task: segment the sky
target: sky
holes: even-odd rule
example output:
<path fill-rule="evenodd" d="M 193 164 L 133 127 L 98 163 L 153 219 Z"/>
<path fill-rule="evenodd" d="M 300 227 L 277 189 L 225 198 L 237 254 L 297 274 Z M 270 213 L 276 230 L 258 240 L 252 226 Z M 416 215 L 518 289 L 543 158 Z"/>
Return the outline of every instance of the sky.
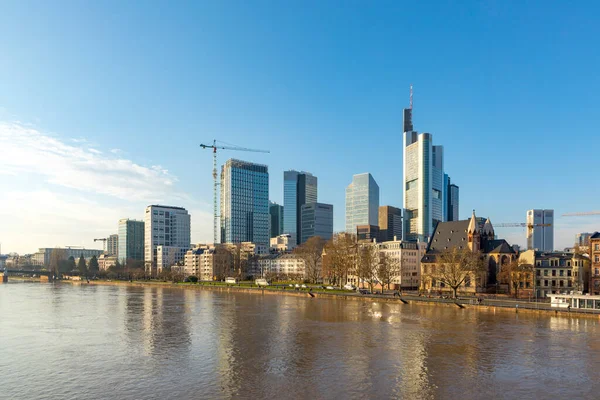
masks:
<path fill-rule="evenodd" d="M 92 240 L 116 233 L 118 218 L 143 219 L 145 206 L 159 203 L 186 207 L 192 216 L 192 242 L 212 241 L 212 156 L 198 145 L 215 139 L 245 147 L 269 150 L 270 154 L 221 151 L 218 164 L 236 158 L 269 165 L 271 201 L 283 203 L 283 170 L 292 169 L 310 171 L 319 178 L 319 201 L 334 204 L 334 230 L 344 230 L 344 195 L 354 173 L 371 172 L 380 187 L 380 205 L 402 206 L 402 109 L 408 106 L 410 84 L 414 86 L 413 119 L 416 131 L 432 133 L 434 144 L 444 146 L 446 171 L 460 188 L 460 216 L 466 219 L 474 208 L 478 216 L 490 217 L 492 222 L 524 222 L 527 208 L 550 208 L 556 210 L 555 248 L 572 246 L 575 233 L 600 230 L 600 217 L 560 217 L 563 213 L 599 210 L 600 186 L 595 182 L 600 120 L 599 3 L 590 1 L 566 2 L 470 1 L 376 2 L 348 1 L 222 1 L 176 2 L 136 1 L 6 1 L 0 13 L 0 237 L 3 252 L 32 253 L 40 247 L 71 246 L 102 247 Z M 496 234 L 512 243 L 525 245 L 525 228 L 498 228 Z"/>

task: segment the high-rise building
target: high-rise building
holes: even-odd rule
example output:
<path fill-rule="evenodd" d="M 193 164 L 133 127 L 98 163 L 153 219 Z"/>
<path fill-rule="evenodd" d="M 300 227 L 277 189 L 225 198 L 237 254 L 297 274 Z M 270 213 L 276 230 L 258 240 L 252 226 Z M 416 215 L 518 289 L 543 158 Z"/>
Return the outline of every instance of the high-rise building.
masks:
<path fill-rule="evenodd" d="M 448 184 L 446 187 L 447 207 L 446 205 L 447 210 L 446 221 L 459 221 L 459 187 L 456 185 L 451 183 L 450 178 L 448 178 Z"/>
<path fill-rule="evenodd" d="M 169 206 L 151 205 L 145 209 L 145 220 L 144 245 L 146 269 L 147 274 L 155 275 L 158 271 L 158 246 L 174 247 L 179 248 L 190 248 L 190 216 L 186 208 Z"/>
<path fill-rule="evenodd" d="M 357 226 L 362 225 L 378 225 L 379 197 L 379 187 L 370 173 L 362 173 L 353 176 L 353 181 L 346 187 L 346 232 L 355 234 Z"/>
<path fill-rule="evenodd" d="M 269 221 L 269 175 L 267 166 L 234 159 L 230 159 L 221 167 L 221 243 L 234 243 L 251 242 L 256 244 L 258 248 L 268 250 L 270 230 Z"/>
<path fill-rule="evenodd" d="M 106 254 L 109 256 L 118 256 L 118 234 L 111 234 L 107 239 Z"/>
<path fill-rule="evenodd" d="M 581 248 L 589 248 L 589 243 L 590 239 L 593 234 L 594 233 L 583 232 L 585 233 L 580 233 L 576 234 L 575 245 Z"/>
<path fill-rule="evenodd" d="M 402 236 L 402 214 L 401 209 L 390 206 L 380 206 L 378 219 L 379 223 L 380 236 L 379 241 L 388 241 L 401 240 Z"/>
<path fill-rule="evenodd" d="M 533 209 L 527 211 L 526 224 L 527 222 L 527 246 L 528 250 L 537 250 L 546 252 L 550 252 L 554 250 L 554 220 L 554 211 L 547 209 Z"/>
<path fill-rule="evenodd" d="M 128 259 L 137 260 L 144 260 L 144 222 L 125 218 L 126 219 L 120 219 L 118 225 L 118 250 L 117 252 L 119 261 L 124 264 Z"/>
<path fill-rule="evenodd" d="M 310 237 L 317 236 L 321 237 L 322 239 L 329 240 L 333 235 L 333 205 L 314 202 L 302 205 L 301 210 L 301 243 L 306 242 Z"/>
<path fill-rule="evenodd" d="M 432 234 L 437 223 L 444 221 L 445 217 L 444 213 L 447 206 L 444 201 L 446 199 L 444 181 L 443 146 L 434 146 L 431 133 L 419 133 L 413 130 L 412 115 L 412 108 L 404 109 L 403 160 L 403 176 L 404 196 L 403 200 L 404 216 L 404 237 L 408 240 L 426 241 Z"/>
<path fill-rule="evenodd" d="M 274 202 L 270 202 L 269 208 L 270 228 L 270 238 L 277 237 L 283 233 L 283 222 L 284 220 L 283 216 L 284 212 L 284 207 Z"/>
<path fill-rule="evenodd" d="M 284 204 L 283 233 L 291 235 L 291 243 L 294 245 L 300 244 L 302 235 L 301 230 L 301 209 L 304 204 L 313 203 L 317 202 L 317 177 L 307 172 L 302 172 L 291 170 L 289 171 L 284 171 Z"/>

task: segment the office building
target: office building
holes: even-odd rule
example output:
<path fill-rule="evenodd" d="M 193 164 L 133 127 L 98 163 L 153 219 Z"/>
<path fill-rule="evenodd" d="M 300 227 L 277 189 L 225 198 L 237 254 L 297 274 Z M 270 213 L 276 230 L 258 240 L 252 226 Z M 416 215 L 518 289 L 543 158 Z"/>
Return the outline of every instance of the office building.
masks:
<path fill-rule="evenodd" d="M 527 211 L 526 221 L 527 225 L 527 250 L 537 250 L 545 252 L 550 252 L 554 250 L 554 221 L 554 211 L 547 209 L 533 209 Z"/>
<path fill-rule="evenodd" d="M 357 226 L 362 225 L 378 225 L 379 197 L 379 187 L 370 173 L 361 173 L 353 176 L 353 181 L 346 187 L 346 232 L 355 234 Z"/>
<path fill-rule="evenodd" d="M 128 259 L 137 260 L 139 261 L 144 260 L 144 237 L 145 231 L 144 222 L 125 218 L 118 221 L 118 258 L 122 264 L 126 263 Z"/>
<path fill-rule="evenodd" d="M 184 260 L 184 272 L 186 276 L 192 275 L 197 276 L 200 281 L 212 281 L 216 275 L 215 270 L 215 247 L 204 245 L 187 251 Z"/>
<path fill-rule="evenodd" d="M 302 172 L 291 170 L 289 171 L 284 171 L 284 201 L 283 234 L 290 234 L 292 244 L 300 244 L 302 236 L 301 229 L 301 209 L 304 204 L 317 203 L 317 177 L 307 172 Z"/>
<path fill-rule="evenodd" d="M 399 241 L 402 237 L 402 214 L 401 209 L 390 206 L 380 206 L 379 208 L 378 223 L 380 234 L 379 240 L 383 242 L 395 240 L 396 237 Z"/>
<path fill-rule="evenodd" d="M 418 133 L 413 130 L 412 115 L 412 108 L 404 109 L 403 158 L 403 180 L 404 194 L 403 198 L 404 218 L 404 237 L 408 240 L 414 240 L 427 241 L 432 234 L 433 230 L 438 222 L 443 222 L 446 218 L 448 197 L 446 193 L 443 159 L 443 146 L 433 146 L 433 136 L 429 133 Z"/>
<path fill-rule="evenodd" d="M 451 178 L 445 173 L 445 189 L 444 193 L 446 200 L 446 208 L 445 221 L 459 221 L 459 187 L 451 182 Z"/>
<path fill-rule="evenodd" d="M 34 265 L 44 266 L 48 267 L 50 262 L 51 255 L 54 250 L 60 251 L 65 259 L 72 257 L 77 261 L 82 255 L 88 263 L 93 256 L 99 257 L 105 250 L 88 249 L 70 246 L 72 247 L 60 248 L 61 247 L 52 248 L 39 248 L 38 252 L 31 255 L 31 264 Z"/>
<path fill-rule="evenodd" d="M 147 274 L 155 275 L 158 271 L 158 246 L 163 246 L 190 249 L 190 216 L 186 208 L 157 205 L 151 205 L 146 207 L 144 225 L 145 230 L 144 235 L 144 247 L 146 270 Z M 167 258 L 167 254 L 161 254 L 161 267 L 170 260 L 170 252 Z"/>
<path fill-rule="evenodd" d="M 156 260 L 157 267 L 157 273 L 160 274 L 164 270 L 169 269 L 169 268 L 183 263 L 185 258 L 186 253 L 190 250 L 190 246 L 175 246 L 157 245 L 157 262 Z"/>
<path fill-rule="evenodd" d="M 269 206 L 270 230 L 270 238 L 276 237 L 282 234 L 283 232 L 284 211 L 284 207 L 274 202 L 270 202 Z"/>
<path fill-rule="evenodd" d="M 594 233 L 590 233 L 586 232 L 584 233 L 580 233 L 576 234 L 575 245 L 575 246 L 579 248 L 579 251 L 583 252 L 587 252 L 589 249 L 589 245 L 590 239 L 593 234 Z"/>
<path fill-rule="evenodd" d="M 589 243 L 589 251 L 591 266 L 589 289 L 589 293 L 593 295 L 600 295 L 600 232 L 596 232 L 590 236 Z"/>
<path fill-rule="evenodd" d="M 118 234 L 112 234 L 107 238 L 106 245 L 106 254 L 109 256 L 118 256 Z"/>
<path fill-rule="evenodd" d="M 357 242 L 375 242 L 379 241 L 380 231 L 379 226 L 375 225 L 360 225 L 356 227 Z"/>
<path fill-rule="evenodd" d="M 301 210 L 301 243 L 306 242 L 310 237 L 317 236 L 325 240 L 329 240 L 333 235 L 333 205 L 313 202 L 302 205 Z"/>
<path fill-rule="evenodd" d="M 221 243 L 230 243 L 253 242 L 261 249 L 268 251 L 270 235 L 269 216 L 269 175 L 267 166 L 234 159 L 230 159 L 221 167 Z"/>

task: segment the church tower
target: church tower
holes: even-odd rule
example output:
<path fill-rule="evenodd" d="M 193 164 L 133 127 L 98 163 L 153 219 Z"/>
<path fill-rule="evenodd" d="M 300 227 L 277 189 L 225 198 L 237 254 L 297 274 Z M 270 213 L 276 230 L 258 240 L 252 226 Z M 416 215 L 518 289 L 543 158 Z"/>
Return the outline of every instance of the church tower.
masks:
<path fill-rule="evenodd" d="M 475 213 L 474 209 L 471 217 L 467 231 L 469 249 L 474 252 L 480 251 L 481 245 L 481 238 Z"/>

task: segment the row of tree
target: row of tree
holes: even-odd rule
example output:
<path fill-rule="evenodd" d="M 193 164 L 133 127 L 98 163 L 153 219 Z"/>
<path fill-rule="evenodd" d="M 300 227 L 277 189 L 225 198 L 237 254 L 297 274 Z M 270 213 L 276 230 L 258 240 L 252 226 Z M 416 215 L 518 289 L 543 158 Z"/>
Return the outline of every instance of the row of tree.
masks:
<path fill-rule="evenodd" d="M 57 276 L 67 273 L 77 273 L 82 276 L 86 276 L 89 274 L 96 274 L 99 270 L 99 265 L 96 256 L 93 256 L 88 263 L 82 254 L 76 263 L 74 256 L 67 257 L 67 252 L 63 249 L 53 249 L 50 255 L 49 266 L 49 270 L 53 272 Z"/>

